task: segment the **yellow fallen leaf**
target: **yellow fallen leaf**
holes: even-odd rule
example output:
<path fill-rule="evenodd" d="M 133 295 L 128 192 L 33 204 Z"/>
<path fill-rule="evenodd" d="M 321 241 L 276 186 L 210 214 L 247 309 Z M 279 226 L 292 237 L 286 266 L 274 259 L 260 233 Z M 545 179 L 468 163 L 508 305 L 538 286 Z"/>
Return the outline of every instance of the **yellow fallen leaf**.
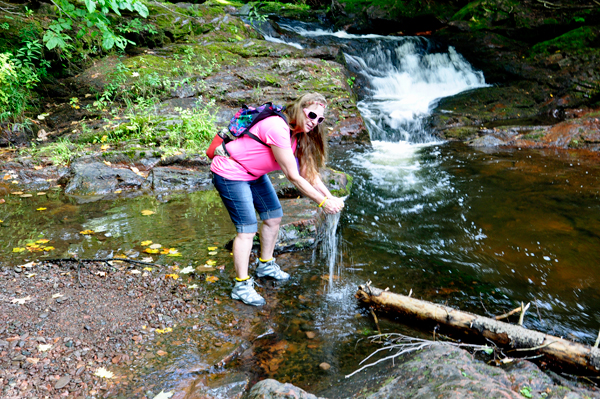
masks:
<path fill-rule="evenodd" d="M 47 209 L 48 208 L 42 207 L 35 209 L 38 211 L 43 211 Z"/>
<path fill-rule="evenodd" d="M 94 374 L 96 376 L 109 379 L 114 377 L 114 373 L 111 372 L 107 370 L 103 367 L 99 367 Z"/>
<path fill-rule="evenodd" d="M 165 248 L 159 253 L 164 254 L 168 254 L 170 253 L 170 249 L 169 248 Z"/>
<path fill-rule="evenodd" d="M 172 328 L 170 327 L 168 327 L 164 329 L 156 329 L 155 332 L 160 334 L 172 332 Z"/>
<path fill-rule="evenodd" d="M 34 170 L 40 170 L 44 167 L 43 166 L 37 165 L 35 167 L 34 165 Z"/>
<path fill-rule="evenodd" d="M 50 344 L 39 344 L 38 346 L 38 350 L 41 352 L 45 352 L 51 349 L 52 347 L 52 345 Z"/>
<path fill-rule="evenodd" d="M 180 257 L 183 256 L 179 253 L 170 253 L 166 256 L 173 257 Z"/>
<path fill-rule="evenodd" d="M 128 258 L 126 255 L 122 254 L 117 254 L 112 257 L 114 258 L 125 259 L 129 259 Z"/>
<path fill-rule="evenodd" d="M 39 248 L 39 245 L 34 243 L 28 243 L 27 242 L 26 247 L 35 248 Z"/>
<path fill-rule="evenodd" d="M 119 194 L 123 191 L 121 190 L 115 190 L 114 193 Z"/>
<path fill-rule="evenodd" d="M 32 194 L 23 194 L 19 196 L 22 198 L 29 198 L 33 196 Z"/>
<path fill-rule="evenodd" d="M 12 184 L 16 184 L 20 183 L 16 180 L 11 181 Z"/>
<path fill-rule="evenodd" d="M 171 278 L 175 280 L 176 280 L 180 277 L 179 276 L 178 274 L 166 274 L 165 277 L 166 279 Z"/>
<path fill-rule="evenodd" d="M 85 235 L 90 235 L 96 233 L 92 230 L 91 230 L 87 229 L 89 230 L 80 231 L 80 234 Z"/>
<path fill-rule="evenodd" d="M 212 252 L 208 252 L 208 255 L 214 256 L 212 255 L 217 255 L 218 251 L 210 251 Z"/>
<path fill-rule="evenodd" d="M 51 240 L 45 239 L 40 239 L 35 242 L 41 244 L 47 243 Z"/>
<path fill-rule="evenodd" d="M 219 278 L 215 276 L 211 275 L 206 277 L 206 281 L 209 283 L 213 283 L 219 280 Z"/>
<path fill-rule="evenodd" d="M 143 270 L 147 271 L 152 272 L 153 269 L 149 267 L 144 268 Z"/>
<path fill-rule="evenodd" d="M 51 251 L 55 249 L 53 246 L 48 246 L 41 248 L 45 251 Z"/>
<path fill-rule="evenodd" d="M 8 174 L 4 176 L 3 179 L 4 180 L 8 180 L 12 178 L 12 176 Z"/>
<path fill-rule="evenodd" d="M 37 195 L 40 196 L 46 195 L 46 192 L 38 192 Z"/>
<path fill-rule="evenodd" d="M 103 150 L 104 151 L 110 148 L 110 145 L 106 144 L 105 144 L 100 147 L 102 151 Z"/>
<path fill-rule="evenodd" d="M 23 192 L 17 191 L 15 192 L 11 192 L 11 194 L 15 195 L 19 195 L 23 194 Z"/>
<path fill-rule="evenodd" d="M 153 243 L 152 242 L 151 240 L 145 240 L 147 241 L 142 241 L 141 244 L 143 246 L 148 246 Z"/>
<path fill-rule="evenodd" d="M 29 273 L 25 275 L 27 276 L 25 277 L 30 278 L 34 276 L 38 274 L 36 273 Z"/>
<path fill-rule="evenodd" d="M 216 261 L 212 260 L 208 260 L 207 259 L 206 264 L 210 266 L 214 266 L 216 263 Z"/>
<path fill-rule="evenodd" d="M 104 161 L 104 164 L 108 166 L 111 166 L 111 162 L 107 161 Z"/>
<path fill-rule="evenodd" d="M 147 248 L 142 252 L 145 252 L 151 254 L 155 254 L 159 253 L 159 250 L 157 249 Z"/>
<path fill-rule="evenodd" d="M 209 252 L 210 251 L 213 251 L 217 249 L 219 247 L 208 247 Z"/>
<path fill-rule="evenodd" d="M 1 220 L 0 219 L 0 223 L 3 223 L 5 221 Z"/>
<path fill-rule="evenodd" d="M 156 212 L 149 210 L 143 210 L 141 211 L 142 215 L 147 216 L 154 214 Z"/>

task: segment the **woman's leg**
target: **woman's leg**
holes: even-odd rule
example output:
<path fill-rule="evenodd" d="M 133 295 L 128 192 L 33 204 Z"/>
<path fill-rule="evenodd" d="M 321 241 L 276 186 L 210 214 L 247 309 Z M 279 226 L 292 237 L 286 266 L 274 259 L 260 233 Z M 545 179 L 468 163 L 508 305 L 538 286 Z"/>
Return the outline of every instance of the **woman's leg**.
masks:
<path fill-rule="evenodd" d="M 273 254 L 276 242 L 278 236 L 279 228 L 281 221 L 282 217 L 273 218 L 264 220 L 261 227 L 260 239 L 261 245 L 261 251 L 260 258 L 267 260 L 273 258 Z"/>
<path fill-rule="evenodd" d="M 243 280 L 247 278 L 248 274 L 249 258 L 253 243 L 253 239 L 256 233 L 238 233 L 234 240 L 233 247 L 233 256 L 234 264 L 236 275 L 238 279 Z"/>

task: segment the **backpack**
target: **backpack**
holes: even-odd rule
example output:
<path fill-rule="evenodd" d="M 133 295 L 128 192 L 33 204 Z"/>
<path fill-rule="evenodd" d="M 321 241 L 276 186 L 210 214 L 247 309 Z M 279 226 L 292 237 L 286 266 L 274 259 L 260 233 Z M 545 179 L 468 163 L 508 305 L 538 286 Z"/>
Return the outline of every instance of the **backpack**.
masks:
<path fill-rule="evenodd" d="M 256 108 L 245 105 L 240 109 L 236 113 L 231 119 L 229 125 L 216 134 L 206 152 L 207 157 L 212 159 L 217 155 L 230 156 L 226 148 L 226 144 L 236 139 L 246 135 L 263 145 L 269 147 L 269 145 L 265 143 L 258 137 L 249 131 L 255 124 L 271 116 L 277 115 L 282 118 L 287 124 L 287 118 L 283 113 L 285 106 L 273 105 L 270 101 Z"/>

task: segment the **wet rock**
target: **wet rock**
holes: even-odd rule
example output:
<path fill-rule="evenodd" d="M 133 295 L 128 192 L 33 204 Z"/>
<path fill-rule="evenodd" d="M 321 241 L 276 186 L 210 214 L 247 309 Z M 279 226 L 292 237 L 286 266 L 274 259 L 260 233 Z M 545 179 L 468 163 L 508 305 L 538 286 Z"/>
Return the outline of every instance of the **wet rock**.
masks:
<path fill-rule="evenodd" d="M 72 165 L 68 182 L 65 188 L 65 193 L 77 196 L 100 196 L 111 193 L 117 190 L 140 189 L 146 180 L 129 169 L 121 168 L 113 168 L 99 162 L 91 162 L 89 163 L 76 163 Z"/>
<path fill-rule="evenodd" d="M 322 362 L 319 366 L 322 370 L 326 371 L 330 369 L 331 368 L 330 364 L 326 363 L 327 362 Z"/>
<path fill-rule="evenodd" d="M 205 188 L 209 188 L 211 183 L 211 176 L 208 170 L 199 171 L 195 170 L 188 170 L 176 168 L 162 167 L 155 167 L 152 171 L 152 188 L 156 191 L 168 191 L 172 190 L 195 191 Z"/>
<path fill-rule="evenodd" d="M 284 384 L 272 379 L 267 379 L 261 381 L 254 385 L 248 394 L 246 399 L 284 399 L 288 398 L 303 399 L 318 399 L 318 397 L 303 390 L 291 384 L 287 383 Z"/>

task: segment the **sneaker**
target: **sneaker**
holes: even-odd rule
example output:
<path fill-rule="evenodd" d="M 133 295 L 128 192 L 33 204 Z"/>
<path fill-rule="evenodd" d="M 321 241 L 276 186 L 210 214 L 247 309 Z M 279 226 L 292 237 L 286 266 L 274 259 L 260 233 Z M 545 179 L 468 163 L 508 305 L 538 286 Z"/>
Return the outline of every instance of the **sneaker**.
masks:
<path fill-rule="evenodd" d="M 232 291 L 231 297 L 236 300 L 240 300 L 246 304 L 254 306 L 263 306 L 266 302 L 264 298 L 258 294 L 254 288 L 254 282 L 253 278 L 250 278 L 241 282 L 236 280 L 234 287 Z"/>
<path fill-rule="evenodd" d="M 291 276 L 287 273 L 281 270 L 280 266 L 276 263 L 274 259 L 272 259 L 266 262 L 261 262 L 259 259 L 257 262 L 256 274 L 258 278 L 265 277 L 271 277 L 277 280 L 287 280 Z"/>

